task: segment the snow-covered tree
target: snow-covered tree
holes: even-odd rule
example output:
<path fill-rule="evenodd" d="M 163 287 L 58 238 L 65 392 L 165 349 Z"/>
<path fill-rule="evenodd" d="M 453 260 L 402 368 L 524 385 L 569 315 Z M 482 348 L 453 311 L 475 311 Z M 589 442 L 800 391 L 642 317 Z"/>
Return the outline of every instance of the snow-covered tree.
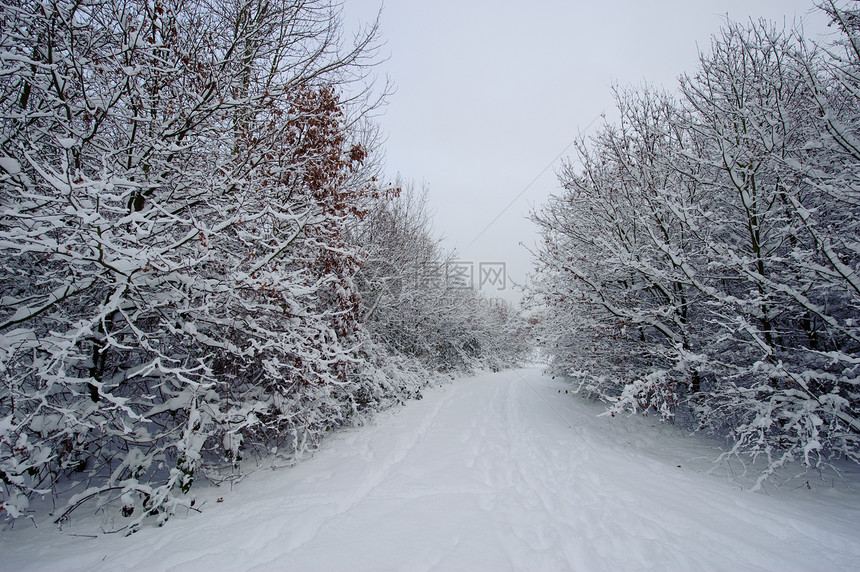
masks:
<path fill-rule="evenodd" d="M 149 514 L 164 520 L 198 476 L 253 451 L 262 454 L 274 446 L 300 452 L 324 429 L 350 413 L 350 374 L 359 360 L 354 351 L 360 304 L 352 278 L 359 266 L 359 251 L 347 241 L 348 221 L 362 213 L 370 199 L 360 171 L 369 150 L 352 135 L 338 89 L 353 78 L 360 78 L 373 53 L 374 26 L 347 48 L 340 39 L 337 7 L 326 1 L 57 0 L 0 4 L 0 91 L 0 249 L 2 256 L 0 314 L 0 498 L 5 516 L 15 518 L 26 512 L 29 496 L 49 491 L 70 474 L 89 485 L 57 517 L 62 519 L 88 498 L 120 499 L 132 529 Z"/>
<path fill-rule="evenodd" d="M 681 410 L 699 426 L 730 435 L 732 453 L 766 458 L 763 478 L 792 459 L 813 467 L 835 456 L 858 458 L 857 323 L 857 210 L 856 192 L 857 54 L 852 29 L 855 13 L 830 3 L 826 8 L 846 39 L 824 49 L 812 49 L 797 32 L 783 32 L 764 22 L 728 26 L 700 59 L 699 72 L 682 80 L 679 101 L 639 89 L 619 95 L 620 126 L 608 125 L 578 149 L 579 167 L 569 163 L 560 175 L 565 191 L 534 217 L 543 232 L 534 300 L 548 309 L 544 339 L 557 368 L 613 403 L 613 409 L 658 410 L 666 419 Z"/>
<path fill-rule="evenodd" d="M 486 299 L 468 284 L 460 284 L 448 275 L 456 263 L 455 254 L 445 251 L 433 234 L 426 192 L 417 192 L 412 183 L 397 184 L 397 196 L 378 201 L 356 230 L 356 240 L 364 247 L 366 259 L 356 279 L 361 296 L 363 321 L 373 337 L 393 352 L 418 359 L 431 370 L 446 371 L 485 367 L 498 369 L 511 366 L 526 357 L 530 345 L 522 332 L 525 325 L 518 313 L 510 306 Z"/>
<path fill-rule="evenodd" d="M 688 142 L 685 132 L 678 127 L 680 112 L 669 96 L 646 91 L 617 93 L 617 103 L 622 118 L 620 126 L 605 125 L 592 139 L 590 149 L 583 140 L 578 147 L 579 168 L 569 161 L 560 175 L 566 193 L 552 199 L 535 218 L 545 237 L 540 254 L 538 289 L 544 303 L 565 310 L 548 316 L 550 352 L 556 357 L 555 368 L 575 374 L 588 390 L 618 397 L 623 389 L 625 402 L 636 407 L 654 407 L 671 417 L 680 390 L 698 391 L 698 373 L 689 360 L 697 342 L 690 325 L 697 310 L 697 293 L 690 287 L 681 267 L 697 254 L 696 237 L 685 224 L 699 198 L 699 185 L 681 176 L 672 165 Z"/>
<path fill-rule="evenodd" d="M 825 454 L 857 455 L 851 434 L 855 416 L 843 398 L 853 382 L 844 378 L 826 354 L 853 346 L 841 326 L 832 327 L 857 311 L 843 306 L 845 299 L 819 272 L 823 254 L 809 230 L 820 223 L 831 227 L 847 212 L 823 206 L 827 199 L 793 166 L 805 164 L 811 156 L 808 126 L 811 113 L 808 85 L 792 55 L 803 43 L 795 34 L 779 32 L 763 22 L 746 27 L 732 26 L 713 42 L 711 53 L 703 57 L 699 74 L 681 86 L 691 112 L 691 128 L 707 145 L 699 160 L 705 177 L 700 179 L 709 199 L 704 219 L 713 230 L 705 243 L 711 277 L 697 286 L 708 295 L 711 320 L 719 324 L 721 337 L 706 346 L 715 354 L 709 360 L 717 383 L 707 406 L 708 423 L 728 423 L 735 439 L 734 451 L 743 450 L 767 457 L 770 470 L 791 459 L 802 458 L 807 465 L 816 466 Z"/>

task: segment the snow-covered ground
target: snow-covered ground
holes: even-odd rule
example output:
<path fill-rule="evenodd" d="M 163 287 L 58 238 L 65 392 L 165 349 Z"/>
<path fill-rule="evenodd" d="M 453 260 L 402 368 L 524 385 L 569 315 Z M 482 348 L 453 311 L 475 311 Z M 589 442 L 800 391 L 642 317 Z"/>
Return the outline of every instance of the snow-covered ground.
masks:
<path fill-rule="evenodd" d="M 289 469 L 258 471 L 234 487 L 198 490 L 203 512 L 174 517 L 164 528 L 145 528 L 130 537 L 111 535 L 89 538 L 69 535 L 45 524 L 36 529 L 25 522 L 0 535 L 0 570 L 326 570 L 497 570 L 860 570 L 860 495 L 848 491 L 857 473 L 835 481 L 796 479 L 754 494 L 743 489 L 742 477 L 726 478 L 737 466 L 723 465 L 717 474 L 706 474 L 714 444 L 642 418 L 596 417 L 602 408 L 564 394 L 565 384 L 542 375 L 536 368 L 466 378 L 425 392 L 425 398 L 378 416 L 371 425 L 335 433 L 313 457 Z"/>

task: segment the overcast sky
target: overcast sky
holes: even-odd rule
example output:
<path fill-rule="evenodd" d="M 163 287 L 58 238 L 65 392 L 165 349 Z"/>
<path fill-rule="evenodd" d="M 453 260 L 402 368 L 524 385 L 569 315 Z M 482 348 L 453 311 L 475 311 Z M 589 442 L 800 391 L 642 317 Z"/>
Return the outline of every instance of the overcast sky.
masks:
<path fill-rule="evenodd" d="M 824 31 L 824 18 L 813 10 L 812 0 L 616 0 L 612 1 L 570 0 L 386 0 L 345 0 L 344 23 L 349 30 L 374 19 L 380 7 L 384 62 L 377 72 L 392 79 L 396 90 L 378 120 L 385 134 L 386 173 L 391 180 L 398 174 L 428 188 L 436 233 L 445 237 L 446 246 L 457 249 L 461 261 L 475 264 L 476 278 L 480 262 L 505 262 L 509 278 L 505 294 L 485 289 L 486 295 L 517 299 L 511 283 L 522 283 L 531 269 L 531 256 L 525 247 L 534 248 L 538 237 L 527 215 L 559 189 L 555 174 L 576 135 L 601 123 L 601 112 L 614 119 L 612 87 L 647 83 L 674 91 L 681 73 L 695 73 L 699 50 L 707 51 L 711 38 L 729 18 L 737 22 L 763 17 L 781 24 L 803 21 L 807 37 L 816 38 Z"/>

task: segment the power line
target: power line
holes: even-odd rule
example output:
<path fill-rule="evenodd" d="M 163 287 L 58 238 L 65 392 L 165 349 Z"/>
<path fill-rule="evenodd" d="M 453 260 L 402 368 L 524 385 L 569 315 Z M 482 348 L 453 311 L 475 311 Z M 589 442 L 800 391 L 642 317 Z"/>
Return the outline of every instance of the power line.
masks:
<path fill-rule="evenodd" d="M 465 248 L 467 249 L 477 242 L 494 223 L 529 190 L 538 179 L 543 176 L 545 172 L 551 168 L 559 158 L 561 158 L 583 133 L 581 131 L 577 137 L 572 140 L 565 148 L 560 151 L 546 167 L 520 192 L 489 222 L 484 228 Z M 602 116 L 603 112 L 601 112 L 590 121 L 583 131 L 586 131 Z"/>

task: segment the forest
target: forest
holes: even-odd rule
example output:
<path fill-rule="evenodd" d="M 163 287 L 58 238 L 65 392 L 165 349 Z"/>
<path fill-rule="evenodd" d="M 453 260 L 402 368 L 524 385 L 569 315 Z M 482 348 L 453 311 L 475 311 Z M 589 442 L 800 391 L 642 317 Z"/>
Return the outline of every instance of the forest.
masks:
<path fill-rule="evenodd" d="M 262 462 L 296 463 L 333 430 L 371 420 L 374 413 L 416 398 L 432 382 L 479 370 L 499 371 L 541 358 L 582 397 L 606 401 L 608 416 L 643 414 L 716 437 L 726 443 L 721 458 L 754 463 L 759 487 L 777 471 L 796 464 L 809 471 L 837 461 L 860 461 L 860 9 L 833 1 L 821 3 L 836 34 L 830 43 L 812 42 L 800 30 L 762 21 L 726 24 L 674 92 L 644 86 L 615 88 L 617 115 L 579 142 L 558 173 L 559 189 L 531 215 L 541 235 L 523 307 L 489 302 L 480 292 L 446 279 L 455 254 L 435 234 L 426 191 L 407 179 L 383 179 L 384 138 L 373 117 L 393 94 L 373 76 L 382 39 L 377 21 L 353 37 L 344 31 L 340 6 L 327 0 L 0 0 L 0 443 L 0 522 L 30 519 L 43 510 L 60 526 L 80 507 L 121 515 L 123 532 L 166 522 L 178 509 L 195 510 L 193 486 L 236 482 Z"/>
<path fill-rule="evenodd" d="M 32 498 L 63 498 L 54 515 L 59 524 L 85 502 L 123 513 L 132 532 L 147 518 L 163 523 L 179 506 L 191 506 L 190 488 L 199 481 L 222 482 L 242 476 L 241 462 L 278 455 L 292 461 L 314 447 L 328 430 L 347 423 L 360 423 L 370 412 L 416 396 L 435 374 L 509 366 L 526 356 L 525 323 L 508 305 L 484 303 L 479 293 L 432 279 L 452 256 L 432 234 L 425 198 L 412 183 L 379 181 L 378 134 L 367 116 L 388 94 L 368 80 L 377 55 L 378 27 L 372 24 L 350 43 L 344 39 L 338 7 L 327 1 L 131 0 L 4 1 L 0 7 L 0 257 L 0 519 L 26 517 Z"/>
<path fill-rule="evenodd" d="M 860 314 L 860 49 L 860 10 L 827 2 L 822 4 L 839 39 L 825 46 L 806 40 L 800 29 L 782 29 L 768 22 L 729 23 L 700 56 L 699 68 L 681 78 L 677 92 L 668 93 L 646 87 L 616 89 L 617 124 L 606 123 L 591 137 L 578 143 L 576 155 L 558 173 L 563 190 L 533 215 L 542 233 L 533 303 L 545 311 L 543 342 L 556 372 L 571 378 L 578 392 L 607 400 L 612 416 L 627 410 L 646 413 L 728 439 L 722 458 L 752 459 L 763 463 L 758 485 L 787 463 L 798 461 L 811 470 L 837 458 L 860 462 Z"/>

